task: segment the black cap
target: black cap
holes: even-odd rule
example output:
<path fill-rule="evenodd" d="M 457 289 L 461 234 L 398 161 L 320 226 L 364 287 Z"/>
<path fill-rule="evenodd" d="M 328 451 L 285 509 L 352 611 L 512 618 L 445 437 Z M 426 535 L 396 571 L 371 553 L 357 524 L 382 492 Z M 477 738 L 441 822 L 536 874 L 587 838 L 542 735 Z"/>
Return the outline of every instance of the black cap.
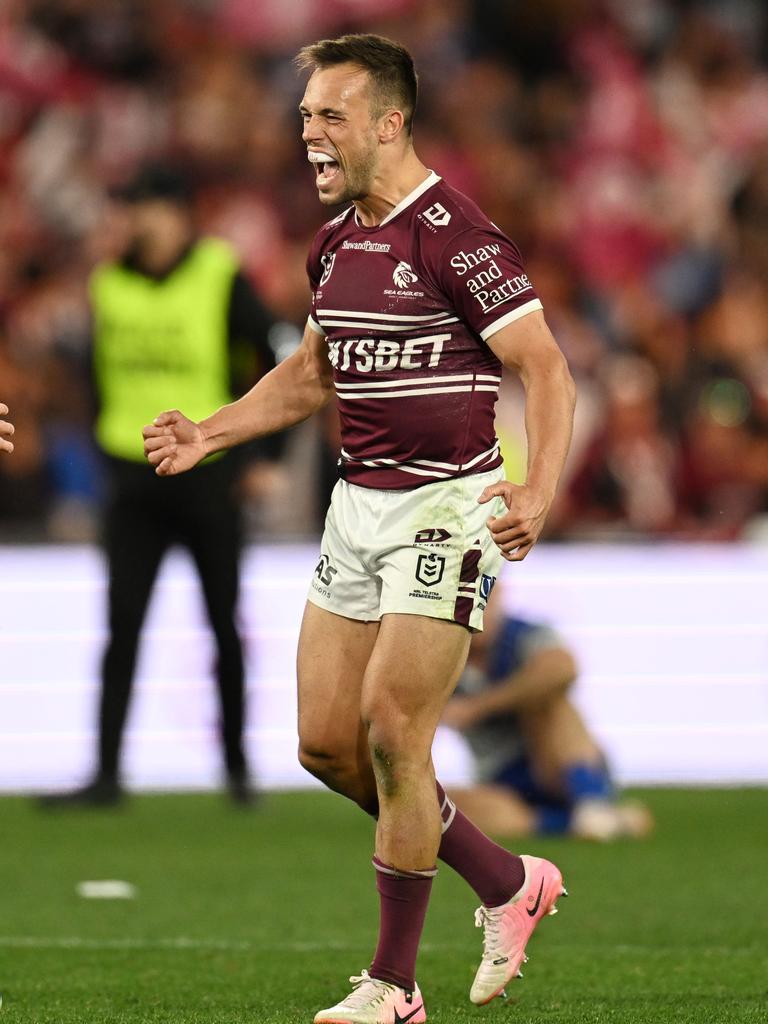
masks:
<path fill-rule="evenodd" d="M 166 164 L 149 164 L 140 168 L 133 177 L 122 184 L 110 190 L 111 197 L 130 203 L 156 199 L 165 200 L 183 205 L 189 204 L 193 196 L 189 181 L 177 169 Z"/>

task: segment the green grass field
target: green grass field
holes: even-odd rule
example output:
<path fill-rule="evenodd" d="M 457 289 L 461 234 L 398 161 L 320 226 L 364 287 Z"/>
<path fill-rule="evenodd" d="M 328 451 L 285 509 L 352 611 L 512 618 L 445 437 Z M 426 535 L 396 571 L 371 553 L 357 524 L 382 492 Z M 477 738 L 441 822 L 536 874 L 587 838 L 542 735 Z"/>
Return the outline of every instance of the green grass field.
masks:
<path fill-rule="evenodd" d="M 347 991 L 347 978 L 369 964 L 375 935 L 376 897 L 370 860 L 372 824 L 342 799 L 325 793 L 290 793 L 267 796 L 258 811 L 237 811 L 216 795 L 140 796 L 118 811 L 44 813 L 20 798 L 0 799 L 0 986 L 4 1024 L 69 1024 L 73 1022 L 218 1024 L 306 1022 Z M 445 867 L 436 879 L 418 971 L 431 1023 L 476 1021 L 551 1024 L 768 1021 L 768 794 L 765 790 L 663 791 L 643 793 L 658 816 L 658 834 L 648 842 L 603 847 L 562 841 L 525 843 L 560 864 L 571 894 L 558 916 L 545 920 L 531 941 L 525 979 L 510 985 L 510 998 L 485 1008 L 473 1008 L 466 998 L 481 944 L 471 916 L 477 901 L 461 880 Z M 133 882 L 139 893 L 133 901 L 85 901 L 74 892 L 79 880 L 115 878 Z"/>

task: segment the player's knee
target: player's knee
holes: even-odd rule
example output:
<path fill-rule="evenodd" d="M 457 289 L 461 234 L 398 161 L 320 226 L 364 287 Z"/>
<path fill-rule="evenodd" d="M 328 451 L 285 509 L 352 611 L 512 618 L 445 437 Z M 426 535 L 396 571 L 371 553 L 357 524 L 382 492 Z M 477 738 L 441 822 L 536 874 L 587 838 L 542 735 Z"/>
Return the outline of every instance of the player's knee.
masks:
<path fill-rule="evenodd" d="M 370 722 L 368 729 L 368 741 L 371 760 L 379 791 L 383 795 L 391 796 L 396 794 L 403 779 L 428 768 L 430 759 L 430 744 L 420 744 L 417 736 L 406 727 L 394 724 L 391 719 Z"/>
<path fill-rule="evenodd" d="M 329 788 L 345 796 L 356 803 L 367 813 L 375 817 L 378 813 L 378 805 L 377 794 L 370 775 L 361 775 L 357 759 L 345 754 L 307 745 L 302 743 L 299 748 L 299 761 L 303 768 L 322 782 Z"/>
<path fill-rule="evenodd" d="M 322 781 L 332 783 L 352 774 L 354 770 L 354 765 L 344 753 L 329 746 L 308 743 L 301 741 L 298 756 L 300 763 L 304 769 Z"/>

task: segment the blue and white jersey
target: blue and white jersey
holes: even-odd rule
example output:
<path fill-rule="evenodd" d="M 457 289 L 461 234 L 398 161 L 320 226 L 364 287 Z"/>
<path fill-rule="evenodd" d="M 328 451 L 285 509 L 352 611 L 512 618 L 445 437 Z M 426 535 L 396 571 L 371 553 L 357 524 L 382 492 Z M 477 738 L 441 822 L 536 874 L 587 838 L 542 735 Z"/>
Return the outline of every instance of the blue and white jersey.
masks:
<path fill-rule="evenodd" d="M 554 629 L 545 624 L 529 622 L 509 615 L 504 621 L 486 655 L 486 665 L 484 670 L 475 665 L 467 665 L 458 683 L 456 694 L 467 696 L 478 694 L 503 683 L 539 651 L 565 647 L 565 642 Z M 486 783 L 493 781 L 505 766 L 526 754 L 516 715 L 509 713 L 488 718 L 462 733 L 469 745 L 475 761 L 475 775 L 478 782 Z"/>

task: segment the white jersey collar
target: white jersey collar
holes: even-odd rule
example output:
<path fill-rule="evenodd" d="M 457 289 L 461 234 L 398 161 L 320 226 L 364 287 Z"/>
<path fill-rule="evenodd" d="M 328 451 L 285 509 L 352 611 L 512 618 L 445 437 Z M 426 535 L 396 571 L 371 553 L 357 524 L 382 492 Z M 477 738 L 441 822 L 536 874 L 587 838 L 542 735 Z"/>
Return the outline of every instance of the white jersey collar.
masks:
<path fill-rule="evenodd" d="M 442 178 L 430 169 L 428 176 L 413 190 L 396 205 L 390 212 L 375 228 L 380 228 L 390 222 L 408 207 L 413 204 L 416 200 Z M 359 222 L 356 208 L 354 215 L 356 226 L 365 230 L 372 230 Z"/>

